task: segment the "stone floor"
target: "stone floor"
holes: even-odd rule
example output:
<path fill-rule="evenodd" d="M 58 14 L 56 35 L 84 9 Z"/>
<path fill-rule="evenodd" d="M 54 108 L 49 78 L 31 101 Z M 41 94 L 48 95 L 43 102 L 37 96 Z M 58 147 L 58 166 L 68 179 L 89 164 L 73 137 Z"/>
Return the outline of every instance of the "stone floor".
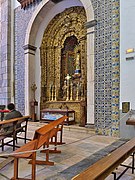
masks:
<path fill-rule="evenodd" d="M 70 125 L 72 126 L 64 126 L 63 141 L 67 144 L 60 145 L 59 148 L 61 150 L 61 154 L 50 154 L 50 160 L 54 162 L 54 166 L 41 165 L 37 165 L 36 174 L 36 180 L 66 180 L 71 179 L 72 176 L 69 176 L 75 171 L 74 167 L 77 167 L 83 170 L 84 169 L 83 165 L 77 166 L 78 164 L 95 153 L 99 151 L 104 149 L 113 143 L 114 143 L 119 140 L 118 138 L 103 136 L 99 136 L 95 135 L 94 130 L 90 128 L 79 127 L 75 125 Z M 0 158 L 0 180 L 7 180 L 12 178 L 13 174 L 13 163 L 11 158 Z M 21 158 L 19 165 L 19 176 L 23 178 L 30 178 L 31 176 L 31 166 L 32 165 L 28 164 L 28 160 L 22 159 Z M 37 122 L 29 122 L 28 129 L 28 136 L 29 138 L 33 138 L 34 131 L 38 128 L 45 124 Z M 128 170 L 125 175 L 120 179 L 125 180 L 131 180 L 135 179 L 135 175 L 131 175 L 131 170 Z M 9 154 L 13 151 L 11 147 L 5 147 L 5 151 L 3 152 L 2 153 L 0 149 L 1 155 Z M 39 159 L 43 159 L 45 155 L 39 152 L 37 154 L 37 158 Z M 118 175 L 124 167 L 120 167 L 117 170 Z M 109 180 L 113 179 L 113 175 L 111 175 L 105 179 Z M 126 163 L 130 164 L 130 158 L 126 161 Z M 68 172 L 67 176 L 66 177 L 66 173 L 64 177 L 64 172 Z M 22 140 L 20 140 L 18 144 L 22 144 Z M 70 170 L 72 171 L 70 175 L 70 173 L 69 169 Z"/>

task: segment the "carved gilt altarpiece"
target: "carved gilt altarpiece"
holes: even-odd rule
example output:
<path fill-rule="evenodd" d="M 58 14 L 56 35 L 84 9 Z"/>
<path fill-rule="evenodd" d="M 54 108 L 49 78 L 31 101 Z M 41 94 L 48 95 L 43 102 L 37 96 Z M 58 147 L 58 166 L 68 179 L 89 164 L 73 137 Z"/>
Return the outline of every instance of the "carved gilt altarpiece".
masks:
<path fill-rule="evenodd" d="M 41 61 L 41 104 L 40 109 L 49 108 L 59 108 L 66 105 L 67 108 L 71 109 L 75 109 L 76 122 L 80 122 L 81 117 L 84 116 L 84 107 L 81 112 L 81 107 L 82 101 L 86 102 L 87 94 L 86 96 L 87 86 L 87 61 L 86 30 L 85 26 L 86 20 L 86 15 L 85 11 L 83 7 L 77 7 L 72 7 L 67 9 L 61 13 L 55 16 L 50 22 L 45 30 L 43 37 L 42 42 L 40 49 Z M 66 91 L 64 88 L 64 83 L 66 83 Z"/>

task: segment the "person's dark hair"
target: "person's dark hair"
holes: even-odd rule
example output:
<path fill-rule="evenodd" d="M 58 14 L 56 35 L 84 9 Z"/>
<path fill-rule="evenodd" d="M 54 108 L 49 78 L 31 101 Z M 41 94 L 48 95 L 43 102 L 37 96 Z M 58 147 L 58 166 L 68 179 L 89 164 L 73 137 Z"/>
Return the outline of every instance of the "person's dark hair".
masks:
<path fill-rule="evenodd" d="M 14 110 L 15 109 L 15 105 L 13 103 L 9 103 L 7 107 L 9 110 Z"/>

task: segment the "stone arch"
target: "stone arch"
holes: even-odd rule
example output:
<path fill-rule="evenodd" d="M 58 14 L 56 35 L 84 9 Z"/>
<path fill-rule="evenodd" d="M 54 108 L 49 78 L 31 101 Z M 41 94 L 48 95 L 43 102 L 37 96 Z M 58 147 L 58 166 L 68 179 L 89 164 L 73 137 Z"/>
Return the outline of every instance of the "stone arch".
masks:
<path fill-rule="evenodd" d="M 28 25 L 27 31 L 26 33 L 24 51 L 25 49 L 25 113 L 29 113 L 29 102 L 31 101 L 32 97 L 30 88 L 32 83 L 34 82 L 38 85 L 36 86 L 40 88 L 40 78 L 41 72 L 39 72 L 40 66 L 39 62 L 40 56 L 40 50 L 39 50 L 44 31 L 44 30 L 47 26 L 49 22 L 56 14 L 60 13 L 66 8 L 76 6 L 84 6 L 86 13 L 87 18 L 87 22 L 93 20 L 94 18 L 94 13 L 91 1 L 90 0 L 86 2 L 85 0 L 74 0 L 76 1 L 68 0 L 62 1 L 56 4 L 51 1 L 47 0 L 43 0 L 38 6 L 33 14 L 33 15 Z M 87 65 L 88 69 L 87 74 L 88 72 L 87 79 L 87 107 L 89 110 L 87 115 L 89 120 L 87 123 L 94 123 L 94 39 L 93 28 L 90 28 L 86 31 L 88 32 L 87 39 Z M 41 93 L 39 88 L 38 88 L 36 92 L 36 96 L 38 101 L 40 102 L 40 99 L 39 94 Z M 38 109 L 38 114 L 40 114 L 40 109 Z M 38 71 L 35 67 L 39 67 Z M 38 76 L 36 76 L 36 73 L 38 73 Z"/>

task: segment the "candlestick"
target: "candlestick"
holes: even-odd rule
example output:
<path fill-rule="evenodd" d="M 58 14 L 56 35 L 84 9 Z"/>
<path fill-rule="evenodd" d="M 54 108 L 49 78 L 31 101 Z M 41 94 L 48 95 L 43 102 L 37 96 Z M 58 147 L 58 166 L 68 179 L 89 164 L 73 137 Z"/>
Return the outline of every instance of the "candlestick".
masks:
<path fill-rule="evenodd" d="M 73 99 L 73 85 L 71 81 L 71 87 L 70 98 L 71 102 Z"/>
<path fill-rule="evenodd" d="M 56 91 L 57 89 L 55 84 L 54 89 L 54 99 L 56 102 L 57 98 L 57 92 Z"/>
<path fill-rule="evenodd" d="M 77 88 L 76 99 L 78 102 L 79 98 L 79 84 L 77 84 Z"/>

